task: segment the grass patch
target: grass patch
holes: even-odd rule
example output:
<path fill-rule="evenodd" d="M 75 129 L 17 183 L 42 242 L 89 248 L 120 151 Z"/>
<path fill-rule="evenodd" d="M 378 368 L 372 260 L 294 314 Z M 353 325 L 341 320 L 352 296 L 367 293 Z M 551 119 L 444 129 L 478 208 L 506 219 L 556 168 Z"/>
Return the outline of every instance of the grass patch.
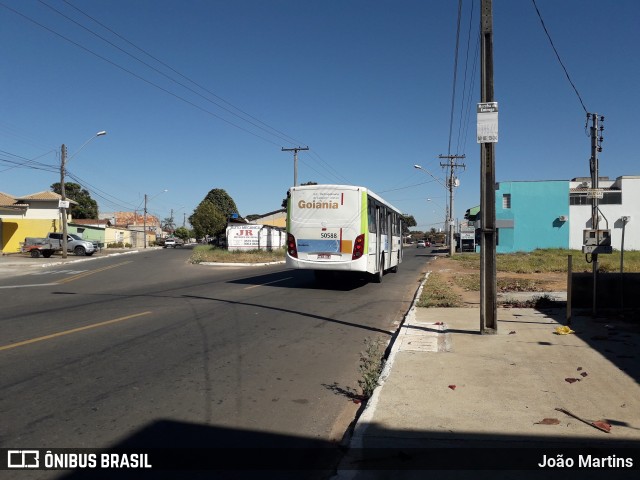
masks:
<path fill-rule="evenodd" d="M 573 272 L 579 272 L 583 271 L 592 272 L 592 264 L 587 262 L 582 251 L 561 249 L 542 249 L 527 253 L 521 252 L 496 255 L 496 267 L 498 272 L 525 273 L 546 273 L 550 272 L 561 273 L 567 273 L 567 258 L 569 254 L 573 255 Z M 615 251 L 611 254 L 602 254 L 598 256 L 600 272 L 619 272 L 620 260 L 620 251 Z M 474 269 L 480 269 L 480 253 L 464 253 L 455 255 L 449 258 L 462 264 L 465 268 Z M 640 251 L 627 251 L 624 256 L 625 272 L 640 272 Z"/>
<path fill-rule="evenodd" d="M 497 278 L 497 290 L 500 292 L 542 292 L 548 290 L 547 286 L 549 282 L 543 280 L 524 278 L 507 277 Z M 471 273 L 469 274 L 461 274 L 454 279 L 455 283 L 466 291 L 480 291 L 480 273 Z"/>
<path fill-rule="evenodd" d="M 370 398 L 373 392 L 378 385 L 383 366 L 384 342 L 380 339 L 373 339 L 367 338 L 365 341 L 365 350 L 360 353 L 360 360 L 359 369 L 361 376 L 358 383 L 362 390 L 362 394 L 364 398 Z"/>
<path fill-rule="evenodd" d="M 431 273 L 425 283 L 420 297 L 417 303 L 417 307 L 458 307 L 462 306 L 462 301 L 459 295 L 455 294 L 451 289 L 451 286 L 446 283 L 442 276 L 437 273 Z"/>
<path fill-rule="evenodd" d="M 285 249 L 275 249 L 271 251 L 259 250 L 255 250 L 239 252 L 231 252 L 222 248 L 206 245 L 201 245 L 195 247 L 189 261 L 195 264 L 206 262 L 219 263 L 264 263 L 284 261 L 285 257 Z"/>

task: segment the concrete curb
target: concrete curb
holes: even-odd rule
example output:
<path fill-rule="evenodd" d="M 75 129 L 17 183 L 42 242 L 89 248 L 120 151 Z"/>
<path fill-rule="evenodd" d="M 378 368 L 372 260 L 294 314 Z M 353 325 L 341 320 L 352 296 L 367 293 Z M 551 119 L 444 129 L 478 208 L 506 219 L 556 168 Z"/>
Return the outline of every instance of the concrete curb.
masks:
<path fill-rule="evenodd" d="M 197 265 L 211 266 L 232 267 L 258 266 L 264 266 L 284 264 L 286 262 L 284 261 L 273 262 L 255 263 L 231 263 L 209 262 L 201 262 Z"/>
<path fill-rule="evenodd" d="M 432 271 L 428 271 L 417 290 L 411 305 L 403 320 L 398 327 L 397 333 L 390 341 L 391 345 L 391 349 L 380 376 L 378 383 L 356 423 L 350 442 L 350 448 L 358 449 L 363 447 L 363 441 L 367 428 L 372 422 L 378 402 L 381 390 L 392 369 L 395 358 L 402 344 L 402 340 L 406 333 L 405 326 L 415 323 L 416 313 L 416 304 L 422 293 L 425 284 L 431 272 Z"/>

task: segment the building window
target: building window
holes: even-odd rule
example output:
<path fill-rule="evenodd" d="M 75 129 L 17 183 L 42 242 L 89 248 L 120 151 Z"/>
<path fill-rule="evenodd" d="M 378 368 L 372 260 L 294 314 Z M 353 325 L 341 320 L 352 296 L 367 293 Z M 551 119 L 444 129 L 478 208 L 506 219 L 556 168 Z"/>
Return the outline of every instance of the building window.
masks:
<path fill-rule="evenodd" d="M 510 209 L 511 207 L 511 194 L 503 194 L 502 203 L 502 208 L 505 209 Z"/>

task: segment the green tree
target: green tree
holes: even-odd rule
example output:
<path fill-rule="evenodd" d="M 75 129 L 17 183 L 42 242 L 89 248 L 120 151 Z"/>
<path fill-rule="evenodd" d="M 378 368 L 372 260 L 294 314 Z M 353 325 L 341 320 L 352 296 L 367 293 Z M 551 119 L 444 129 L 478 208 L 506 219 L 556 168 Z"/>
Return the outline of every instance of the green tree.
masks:
<path fill-rule="evenodd" d="M 405 234 L 409 233 L 409 227 L 413 227 L 417 226 L 417 223 L 415 219 L 412 215 L 402 215 L 403 221 L 404 219 L 403 226 L 403 232 L 401 233 Z"/>
<path fill-rule="evenodd" d="M 65 182 L 65 197 L 74 201 L 78 204 L 71 204 L 70 211 L 72 218 L 79 219 L 98 219 L 98 205 L 96 201 L 91 198 L 90 192 L 77 183 Z M 51 185 L 52 191 L 58 194 L 61 194 L 60 181 Z"/>
<path fill-rule="evenodd" d="M 193 228 L 196 237 L 212 236 L 215 237 L 225 231 L 228 217 L 210 201 L 205 198 L 196 208 L 193 214 L 189 217 L 189 221 Z"/>
<path fill-rule="evenodd" d="M 172 233 L 175 231 L 176 227 L 173 217 L 166 217 L 161 223 L 161 228 L 165 231 L 171 232 Z"/>
<path fill-rule="evenodd" d="M 180 227 L 176 229 L 175 228 L 174 235 L 177 237 L 185 241 L 187 241 L 190 237 L 190 233 L 188 229 L 184 227 Z"/>
<path fill-rule="evenodd" d="M 208 201 L 215 207 L 227 218 L 232 214 L 239 214 L 238 209 L 233 199 L 229 196 L 225 190 L 221 189 L 212 189 L 206 196 L 203 201 Z"/>

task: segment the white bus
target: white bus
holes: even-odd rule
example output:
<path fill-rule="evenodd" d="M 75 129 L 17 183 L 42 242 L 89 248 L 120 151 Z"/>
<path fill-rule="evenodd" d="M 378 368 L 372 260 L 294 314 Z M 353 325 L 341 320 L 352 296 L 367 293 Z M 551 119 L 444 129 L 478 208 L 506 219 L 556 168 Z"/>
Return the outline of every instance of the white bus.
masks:
<path fill-rule="evenodd" d="M 397 271 L 402 259 L 402 238 L 403 218 L 400 211 L 366 188 L 346 185 L 309 185 L 293 187 L 288 191 L 287 208 L 287 245 L 286 260 L 287 266 L 297 269 L 312 269 L 321 278 L 325 272 L 340 271 L 369 272 L 375 282 L 381 283 L 385 270 Z"/>

